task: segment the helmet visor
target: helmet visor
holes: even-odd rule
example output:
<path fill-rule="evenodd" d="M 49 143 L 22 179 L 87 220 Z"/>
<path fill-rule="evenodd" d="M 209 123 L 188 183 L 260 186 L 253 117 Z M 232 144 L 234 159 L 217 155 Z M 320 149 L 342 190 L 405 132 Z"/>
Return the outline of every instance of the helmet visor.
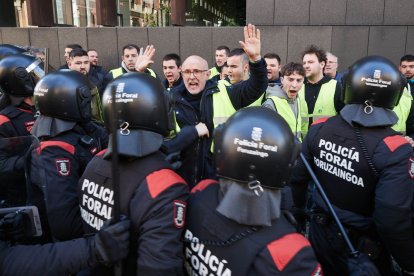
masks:
<path fill-rule="evenodd" d="M 92 89 L 91 87 L 91 104 L 92 116 L 92 120 L 98 122 L 98 123 L 102 123 L 104 122 L 103 118 L 102 103 L 101 105 L 100 95 L 98 91 L 97 87 L 93 87 Z"/>
<path fill-rule="evenodd" d="M 45 74 L 44 68 L 44 64 L 41 59 L 36 59 L 35 61 L 28 66 L 27 65 L 26 70 L 34 79 L 34 80 L 36 84 Z"/>

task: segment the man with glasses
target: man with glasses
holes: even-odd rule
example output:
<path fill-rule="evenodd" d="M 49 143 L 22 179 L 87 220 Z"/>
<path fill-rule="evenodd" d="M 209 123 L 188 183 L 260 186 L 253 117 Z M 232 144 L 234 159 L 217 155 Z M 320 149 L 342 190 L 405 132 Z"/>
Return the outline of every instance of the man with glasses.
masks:
<path fill-rule="evenodd" d="M 210 178 L 215 178 L 215 171 L 212 160 L 212 133 L 215 127 L 223 123 L 237 110 L 250 104 L 257 100 L 267 88 L 267 74 L 266 65 L 260 54 L 260 31 L 250 24 L 244 28 L 244 41 L 240 41 L 241 46 L 249 57 L 250 75 L 249 79 L 227 87 L 223 82 L 216 82 L 209 80 L 210 74 L 207 61 L 199 56 L 194 55 L 187 58 L 182 65 L 182 74 L 185 88 L 175 91 L 172 95 L 175 102 L 176 111 L 175 115 L 177 123 L 177 137 L 163 143 L 167 153 L 181 152 L 181 160 L 182 164 L 178 171 L 191 187 L 201 179 Z"/>
<path fill-rule="evenodd" d="M 339 82 L 340 83 L 342 83 L 342 78 L 343 74 L 342 74 L 337 71 L 338 69 L 338 57 L 329 52 L 326 53 L 327 61 L 327 62 L 324 69 L 324 74 L 329 77 Z"/>

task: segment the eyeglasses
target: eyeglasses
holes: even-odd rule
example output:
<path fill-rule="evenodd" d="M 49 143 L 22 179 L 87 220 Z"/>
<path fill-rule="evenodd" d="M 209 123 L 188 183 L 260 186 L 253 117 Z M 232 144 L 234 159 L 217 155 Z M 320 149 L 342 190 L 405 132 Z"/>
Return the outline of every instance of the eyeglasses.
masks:
<path fill-rule="evenodd" d="M 192 71 L 188 70 L 182 71 L 182 75 L 188 77 L 192 76 L 190 75 L 193 74 L 194 76 L 195 77 L 200 77 L 204 71 L 205 72 L 209 70 L 200 70 L 196 69 Z"/>

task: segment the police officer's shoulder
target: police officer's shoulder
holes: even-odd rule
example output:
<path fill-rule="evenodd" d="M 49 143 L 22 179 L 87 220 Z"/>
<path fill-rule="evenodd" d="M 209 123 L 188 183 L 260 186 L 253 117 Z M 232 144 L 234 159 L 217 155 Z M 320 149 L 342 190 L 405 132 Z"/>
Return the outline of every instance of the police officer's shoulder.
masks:
<path fill-rule="evenodd" d="M 187 186 L 185 180 L 171 169 L 162 169 L 151 173 L 146 178 L 147 185 L 150 195 L 154 199 L 169 188 L 175 185 L 183 185 Z"/>
<path fill-rule="evenodd" d="M 105 152 L 106 154 L 107 149 L 104 149 L 100 151 L 94 156 L 104 156 Z"/>
<path fill-rule="evenodd" d="M 392 135 L 394 136 L 389 136 L 384 138 L 383 141 L 385 145 L 386 145 L 390 152 L 394 152 L 395 151 L 399 148 L 404 145 L 406 145 L 410 146 L 409 142 L 403 137 L 400 135 Z"/>
<path fill-rule="evenodd" d="M 273 260 L 275 265 L 279 271 L 283 271 L 286 266 L 292 261 L 299 252 L 305 248 L 310 248 L 311 246 L 308 240 L 303 236 L 297 233 L 291 233 L 286 235 L 279 239 L 273 241 L 267 245 L 267 249 L 269 252 Z"/>
<path fill-rule="evenodd" d="M 325 123 L 329 118 L 330 117 L 323 117 L 325 118 L 320 118 L 317 120 L 313 122 L 311 126 L 318 125 Z"/>
<path fill-rule="evenodd" d="M 10 122 L 10 120 L 7 116 L 0 114 L 0 126 L 8 122 Z"/>
<path fill-rule="evenodd" d="M 47 148 L 52 147 L 56 147 L 60 148 L 69 153 L 72 155 L 76 154 L 75 153 L 75 146 L 63 141 L 53 141 L 49 140 L 51 141 L 41 141 L 37 151 L 40 156 L 41 152 Z"/>
<path fill-rule="evenodd" d="M 190 193 L 193 194 L 197 192 L 201 192 L 207 188 L 208 187 L 214 184 L 218 184 L 218 182 L 217 180 L 209 179 L 205 179 L 201 181 L 196 185 L 196 186 L 191 189 Z"/>

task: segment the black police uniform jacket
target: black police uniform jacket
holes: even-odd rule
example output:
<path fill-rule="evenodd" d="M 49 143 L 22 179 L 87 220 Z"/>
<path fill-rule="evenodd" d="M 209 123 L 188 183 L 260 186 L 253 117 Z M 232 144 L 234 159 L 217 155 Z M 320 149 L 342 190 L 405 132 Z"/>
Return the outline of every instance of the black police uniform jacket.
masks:
<path fill-rule="evenodd" d="M 192 105 L 185 100 L 184 94 L 188 92 L 183 85 L 180 90 L 178 88 L 172 93 L 175 105 L 176 120 L 181 129 L 175 138 L 165 142 L 163 145 L 168 153 L 181 152 L 181 158 L 182 164 L 179 173 L 188 183 L 192 188 L 200 180 L 208 178 L 216 178 L 211 149 L 213 138 L 214 125 L 213 120 L 214 113 L 213 106 L 213 94 L 219 92 L 216 82 L 209 80 L 206 85 L 199 102 L 199 112 L 196 111 Z M 258 99 L 266 90 L 268 81 L 265 61 L 263 59 L 255 63 L 249 62 L 250 74 L 249 79 L 227 87 L 227 92 L 234 108 L 237 110 L 249 105 Z M 210 133 L 209 138 L 205 137 L 199 138 L 195 127 L 199 122 L 203 122 L 207 127 Z"/>
<path fill-rule="evenodd" d="M 134 275 L 138 273 L 142 275 L 182 275 L 183 260 L 181 236 L 185 221 L 185 216 L 188 193 L 188 188 L 184 180 L 169 168 L 169 164 L 165 160 L 165 156 L 158 151 L 142 158 L 128 159 L 121 157 L 119 161 L 120 191 L 120 208 L 121 214 L 126 215 L 131 221 L 131 242 L 129 254 L 124 262 L 123 275 Z M 92 159 L 79 182 L 79 199 L 82 217 L 86 233 L 96 232 L 100 229 L 105 221 L 111 218 L 115 201 L 113 194 L 113 188 L 110 157 L 101 152 Z M 98 267 L 93 271 L 93 275 L 113 275 L 112 269 L 105 267 Z"/>
<path fill-rule="evenodd" d="M 102 147 L 106 147 L 108 142 L 108 137 L 106 132 L 103 128 L 92 123 L 85 127 L 79 127 L 78 125 L 72 130 L 61 133 L 54 137 L 41 137 L 39 145 L 31 150 L 31 153 L 27 161 L 28 173 L 28 204 L 38 206 L 44 233 L 44 241 L 50 241 L 51 236 L 57 240 L 63 241 L 83 236 L 83 227 L 79 207 L 77 186 L 78 182 L 88 163 L 96 153 L 100 151 Z"/>
<path fill-rule="evenodd" d="M 0 154 L 0 173 L 1 193 L 6 199 L 7 205 L 12 206 L 25 205 L 26 201 L 26 182 L 24 172 L 24 152 L 18 155 L 15 155 L 19 152 L 13 148 L 11 144 L 3 140 L 1 143 L 6 148 L 2 148 Z M 24 103 L 17 107 L 10 105 L 0 111 L 0 139 L 5 139 L 13 137 L 26 136 L 31 136 L 30 132 L 35 122 L 34 108 Z M 22 148 L 20 142 L 16 140 L 16 148 Z"/>
<path fill-rule="evenodd" d="M 219 275 L 224 276 L 235 275 L 239 276 L 251 275 L 322 275 L 321 268 L 315 257 L 309 242 L 301 235 L 297 233 L 293 227 L 283 216 L 273 221 L 272 225 L 268 227 L 254 227 L 247 225 L 241 225 L 223 216 L 216 211 L 219 201 L 219 185 L 217 181 L 207 179 L 202 181 L 192 189 L 189 200 L 187 228 L 184 233 L 185 253 L 185 265 L 188 275 Z"/>
<path fill-rule="evenodd" d="M 66 275 L 75 275 L 76 273 L 97 263 L 94 250 L 89 239 L 84 238 L 80 238 L 68 241 L 55 243 L 50 243 L 42 245 L 19 245 L 8 247 L 4 247 L 6 242 L 0 240 L 0 275 L 23 275 L 28 276 L 35 275 L 49 276 Z"/>
<path fill-rule="evenodd" d="M 302 152 L 312 166 L 314 171 L 330 200 L 335 207 L 340 220 L 345 226 L 368 234 L 372 237 L 378 236 L 386 249 L 405 270 L 414 271 L 414 243 L 412 219 L 413 211 L 413 193 L 414 163 L 413 150 L 410 144 L 396 132 L 388 127 L 359 128 L 359 133 L 339 115 L 334 117 L 317 120 L 311 127 L 302 147 Z M 304 207 L 306 187 L 310 177 L 303 162 L 299 160 L 291 181 L 294 202 L 297 207 Z M 326 213 L 328 212 L 318 193 L 315 193 L 314 203 Z M 364 146 L 357 140 L 358 134 L 361 138 Z M 375 169 L 379 175 L 374 174 Z"/>

